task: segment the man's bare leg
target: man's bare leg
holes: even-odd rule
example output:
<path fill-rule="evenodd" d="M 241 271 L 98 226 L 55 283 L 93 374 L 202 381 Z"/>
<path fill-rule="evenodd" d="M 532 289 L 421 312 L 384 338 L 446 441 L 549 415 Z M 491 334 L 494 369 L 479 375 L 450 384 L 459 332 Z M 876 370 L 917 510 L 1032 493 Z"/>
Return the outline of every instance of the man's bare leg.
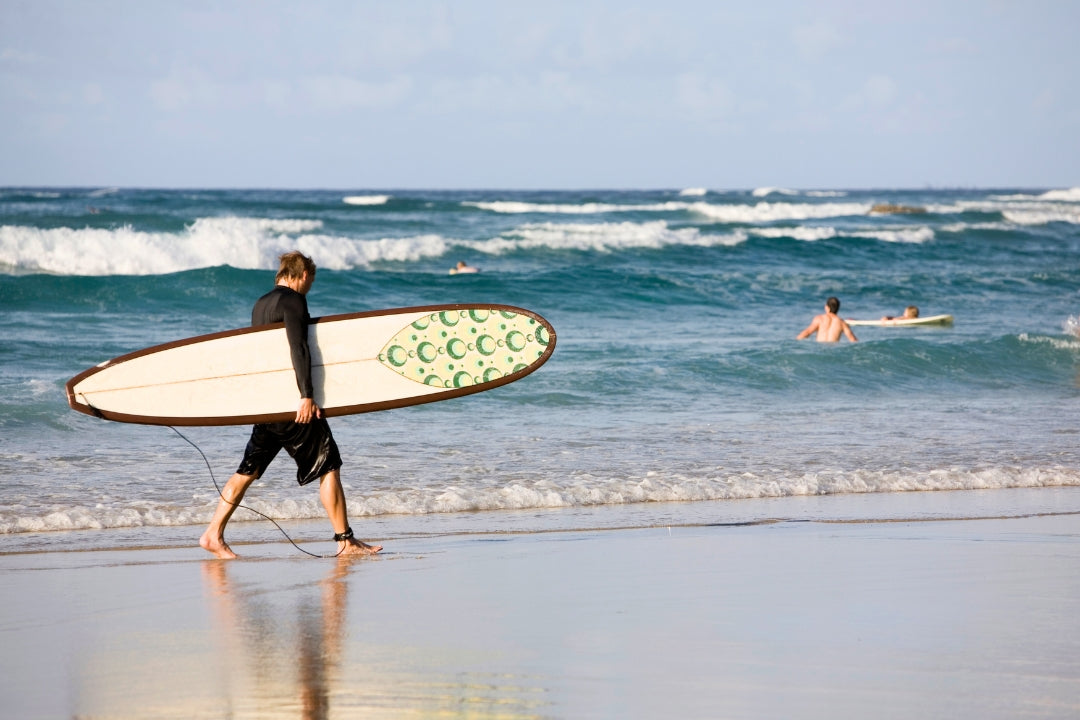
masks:
<path fill-rule="evenodd" d="M 223 559 L 233 559 L 237 557 L 225 541 L 224 536 L 225 527 L 237 507 L 242 500 L 247 488 L 257 477 L 236 473 L 226 483 L 221 493 L 222 497 L 209 526 L 204 532 L 200 539 L 200 546 L 217 557 Z"/>
<path fill-rule="evenodd" d="M 338 470 L 332 470 L 320 478 L 320 498 L 334 529 L 335 534 L 345 533 L 349 526 L 347 518 L 346 501 Z M 340 556 L 357 555 L 372 555 L 380 551 L 382 547 L 367 544 L 354 538 L 339 541 L 339 552 Z"/>

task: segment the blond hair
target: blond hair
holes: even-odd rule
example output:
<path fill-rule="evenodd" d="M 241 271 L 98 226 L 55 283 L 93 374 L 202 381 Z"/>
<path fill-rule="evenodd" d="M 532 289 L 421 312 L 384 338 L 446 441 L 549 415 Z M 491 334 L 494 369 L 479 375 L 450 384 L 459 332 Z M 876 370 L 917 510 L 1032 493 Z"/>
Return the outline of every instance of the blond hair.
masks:
<path fill-rule="evenodd" d="M 313 260 L 298 251 L 293 251 L 281 255 L 279 259 L 280 266 L 275 279 L 276 282 L 289 279 L 300 279 L 306 271 L 313 278 L 316 271 L 316 266 Z"/>

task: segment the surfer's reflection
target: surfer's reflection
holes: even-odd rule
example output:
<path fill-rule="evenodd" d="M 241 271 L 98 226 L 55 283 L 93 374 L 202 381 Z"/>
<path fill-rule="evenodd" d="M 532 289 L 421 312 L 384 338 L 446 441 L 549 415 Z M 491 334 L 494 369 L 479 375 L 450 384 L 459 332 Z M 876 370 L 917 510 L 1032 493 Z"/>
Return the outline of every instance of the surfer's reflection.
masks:
<path fill-rule="evenodd" d="M 329 701 L 331 686 L 339 664 L 347 594 L 347 576 L 353 560 L 338 558 L 323 581 L 311 587 L 289 588 L 286 595 L 291 601 L 285 606 L 276 605 L 274 594 L 261 587 L 240 585 L 230 575 L 229 563 L 209 560 L 203 564 L 204 585 L 213 609 L 222 644 L 222 688 L 229 706 L 258 706 L 273 714 L 273 708 L 296 707 L 296 699 L 283 690 L 298 684 L 301 718 L 322 719 L 330 715 Z"/>

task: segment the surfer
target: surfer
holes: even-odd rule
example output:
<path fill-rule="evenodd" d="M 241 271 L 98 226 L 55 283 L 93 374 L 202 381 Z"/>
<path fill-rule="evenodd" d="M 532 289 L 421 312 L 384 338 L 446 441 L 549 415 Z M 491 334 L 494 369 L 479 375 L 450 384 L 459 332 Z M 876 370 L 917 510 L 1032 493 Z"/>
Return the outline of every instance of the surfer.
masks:
<path fill-rule="evenodd" d="M 461 274 L 478 273 L 479 269 L 469 265 L 464 261 L 459 261 L 455 267 L 450 270 L 450 274 Z"/>
<path fill-rule="evenodd" d="M 340 555 L 372 555 L 383 548 L 357 541 L 348 522 L 345 497 L 340 478 L 341 458 L 328 423 L 313 398 L 310 351 L 307 341 L 309 317 L 306 296 L 315 279 L 316 265 L 309 257 L 294 251 L 281 256 L 275 287 L 256 301 L 252 313 L 252 326 L 284 322 L 297 384 L 301 398 L 294 420 L 254 425 L 240 465 L 224 486 L 221 499 L 209 526 L 200 538 L 200 546 L 219 558 L 230 559 L 237 557 L 225 541 L 225 527 L 252 482 L 260 477 L 283 447 L 297 464 L 297 482 L 303 486 L 318 478 L 322 503 L 332 524 Z"/>
<path fill-rule="evenodd" d="M 838 314 L 840 302 L 836 297 L 829 297 L 825 304 L 825 312 L 814 317 L 810 325 L 798 334 L 796 339 L 802 340 L 817 332 L 816 338 L 818 342 L 838 342 L 842 334 L 852 342 L 858 341 L 847 322 L 842 319 Z"/>
<path fill-rule="evenodd" d="M 919 317 L 919 310 L 917 306 L 912 305 L 905 308 L 904 313 L 900 316 L 886 316 L 882 317 L 882 321 L 887 321 L 911 319 L 915 319 Z"/>

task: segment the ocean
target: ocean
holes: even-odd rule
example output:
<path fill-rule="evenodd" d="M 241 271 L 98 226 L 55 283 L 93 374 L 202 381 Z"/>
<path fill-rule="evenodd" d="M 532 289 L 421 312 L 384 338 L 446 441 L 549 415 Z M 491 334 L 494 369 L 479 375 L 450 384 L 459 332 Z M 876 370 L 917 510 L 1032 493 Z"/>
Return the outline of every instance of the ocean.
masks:
<path fill-rule="evenodd" d="M 2 188 L 0 197 L 0 552 L 82 546 L 193 545 L 217 502 L 216 488 L 238 465 L 249 427 L 182 428 L 206 458 L 170 428 L 110 423 L 69 410 L 63 384 L 86 367 L 142 347 L 247 325 L 253 300 L 271 287 L 279 253 L 298 248 L 320 266 L 308 303 L 314 316 L 425 304 L 489 302 L 522 306 L 547 317 L 558 333 L 557 349 L 546 366 L 515 384 L 447 402 L 333 419 L 353 527 L 364 537 L 468 528 L 479 532 L 614 522 L 633 524 L 755 522 L 809 512 L 851 520 L 1080 511 L 1080 341 L 1074 333 L 1080 308 L 1080 189 L 795 190 L 780 188 L 716 191 L 700 188 L 630 191 L 210 190 Z M 283 454 L 249 493 L 245 504 L 315 537 L 326 530 L 323 510 L 314 489 L 296 487 L 292 462 Z M 831 296 L 839 297 L 844 318 L 874 319 L 917 304 L 922 315 L 952 314 L 953 326 L 914 328 L 855 327 L 859 343 L 822 344 L 794 339 Z M 230 537 L 276 537 L 268 522 L 241 510 L 229 529 Z M 482 270 L 472 276 L 447 272 L 460 259 Z M 957 508 L 956 496 L 978 490 L 978 500 Z M 874 212 L 883 203 L 908 212 Z M 832 507 L 807 499 L 837 498 Z"/>

